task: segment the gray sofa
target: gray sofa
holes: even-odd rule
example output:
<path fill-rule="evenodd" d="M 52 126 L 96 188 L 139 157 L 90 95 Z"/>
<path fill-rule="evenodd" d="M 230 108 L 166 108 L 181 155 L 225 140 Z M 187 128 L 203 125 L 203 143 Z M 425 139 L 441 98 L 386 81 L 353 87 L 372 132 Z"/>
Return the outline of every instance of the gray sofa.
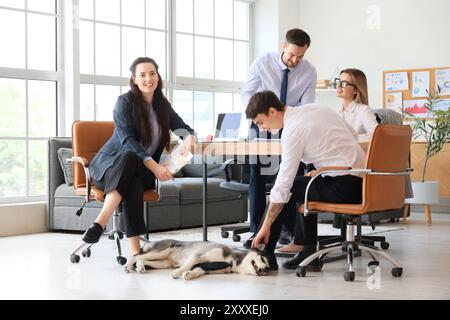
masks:
<path fill-rule="evenodd" d="M 147 204 L 148 220 L 148 231 L 157 231 L 202 226 L 202 182 L 200 165 L 187 165 L 182 171 L 183 177 L 177 177 L 174 181 L 164 182 L 161 185 L 160 201 Z M 66 184 L 65 177 L 58 158 L 57 151 L 61 148 L 71 148 L 71 138 L 56 137 L 48 139 L 48 182 L 47 223 L 49 230 L 60 230 L 83 231 L 92 223 L 99 212 L 102 204 L 94 201 L 86 204 L 80 217 L 75 214 L 77 210 L 83 203 L 83 198 L 74 194 L 72 187 Z M 217 165 L 211 165 L 208 169 L 208 219 L 208 225 L 242 222 L 247 220 L 246 203 L 240 194 L 220 189 L 219 184 L 224 180 L 223 173 L 219 170 Z"/>

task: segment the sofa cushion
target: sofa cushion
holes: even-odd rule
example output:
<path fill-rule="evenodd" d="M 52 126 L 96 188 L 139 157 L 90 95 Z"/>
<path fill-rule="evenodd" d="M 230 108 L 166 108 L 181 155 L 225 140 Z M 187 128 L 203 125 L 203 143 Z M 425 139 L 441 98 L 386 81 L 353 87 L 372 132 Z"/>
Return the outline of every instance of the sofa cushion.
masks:
<path fill-rule="evenodd" d="M 202 177 L 203 173 L 202 156 L 197 154 L 191 159 L 190 163 L 185 165 L 181 170 L 184 177 Z M 208 166 L 207 164 L 208 177 L 225 178 L 225 171 L 220 169 L 222 163 L 222 158 L 218 159 L 212 157 L 208 157 Z"/>
<path fill-rule="evenodd" d="M 84 201 L 84 197 L 75 194 L 72 187 L 71 187 L 66 184 L 62 184 L 55 190 L 54 202 L 54 206 L 78 207 L 80 207 Z M 91 201 L 84 206 L 91 207 L 101 208 L 103 204 L 100 202 L 95 201 Z"/>
<path fill-rule="evenodd" d="M 203 198 L 202 187 L 203 189 L 202 178 L 183 177 L 185 178 L 177 179 L 173 182 L 178 185 L 180 192 L 180 205 L 196 203 L 201 203 Z M 241 197 L 240 193 L 231 192 L 224 190 L 219 187 L 220 183 L 225 180 L 218 178 L 208 178 L 207 190 L 207 194 L 208 202 L 221 201 L 240 199 Z"/>
<path fill-rule="evenodd" d="M 149 205 L 155 207 L 159 206 L 174 205 L 179 205 L 179 188 L 177 184 L 174 182 L 176 181 L 184 178 L 176 178 L 176 180 L 170 181 L 158 182 L 161 184 L 160 187 L 160 196 L 159 201 L 153 202 Z"/>
<path fill-rule="evenodd" d="M 73 184 L 73 172 L 72 163 L 69 163 L 65 160 L 72 158 L 73 154 L 73 152 L 71 148 L 59 148 L 57 151 L 58 158 L 63 172 L 65 181 L 68 186 L 72 186 Z"/>

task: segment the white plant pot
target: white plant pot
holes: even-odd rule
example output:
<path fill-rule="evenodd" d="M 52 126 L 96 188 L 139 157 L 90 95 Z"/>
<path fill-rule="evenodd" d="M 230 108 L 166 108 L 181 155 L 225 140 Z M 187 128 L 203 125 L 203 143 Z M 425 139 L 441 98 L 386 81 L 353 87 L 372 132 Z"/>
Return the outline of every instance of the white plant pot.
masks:
<path fill-rule="evenodd" d="M 439 204 L 439 181 L 426 181 L 424 182 L 412 182 L 412 186 L 414 197 L 410 199 L 406 199 L 405 203 L 412 204 Z"/>

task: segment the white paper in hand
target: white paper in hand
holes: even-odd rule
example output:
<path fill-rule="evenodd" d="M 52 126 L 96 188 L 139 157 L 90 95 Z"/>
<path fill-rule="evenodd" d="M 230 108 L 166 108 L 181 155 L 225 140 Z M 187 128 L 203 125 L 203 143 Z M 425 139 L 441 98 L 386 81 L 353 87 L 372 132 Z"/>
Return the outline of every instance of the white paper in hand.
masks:
<path fill-rule="evenodd" d="M 174 174 L 176 173 L 184 167 L 193 158 L 193 154 L 190 151 L 185 154 L 183 154 L 185 143 L 181 143 L 181 144 L 175 147 L 172 151 L 170 155 L 169 159 L 163 162 L 162 165 L 168 168 L 170 172 Z"/>

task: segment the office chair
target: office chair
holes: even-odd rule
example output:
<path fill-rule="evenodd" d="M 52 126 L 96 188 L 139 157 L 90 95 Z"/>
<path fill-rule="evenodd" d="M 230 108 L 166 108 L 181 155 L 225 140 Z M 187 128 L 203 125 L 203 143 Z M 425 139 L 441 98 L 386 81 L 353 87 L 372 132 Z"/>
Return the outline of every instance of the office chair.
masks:
<path fill-rule="evenodd" d="M 297 276 L 305 277 L 308 264 L 317 258 L 321 259 L 331 252 L 343 251 L 347 253 L 348 270 L 344 274 L 344 280 L 354 282 L 355 276 L 353 265 L 354 251 L 360 251 L 367 252 L 372 258 L 368 265 L 370 267 L 375 267 L 379 265 L 378 257 L 384 258 L 394 265 L 391 272 L 394 277 L 402 276 L 403 269 L 399 263 L 389 255 L 369 245 L 362 243 L 354 234 L 355 225 L 361 222 L 361 216 L 368 213 L 392 209 L 397 209 L 403 207 L 405 200 L 405 176 L 409 175 L 411 170 L 407 168 L 412 132 L 410 126 L 388 125 L 378 125 L 375 130 L 368 147 L 365 169 L 355 168 L 321 168 L 320 173 L 311 179 L 307 186 L 304 203 L 298 211 L 306 215 L 324 211 L 339 214 L 347 221 L 346 241 L 334 246 L 320 250 L 306 258 L 298 267 L 296 272 Z M 340 204 L 311 201 L 307 200 L 308 191 L 315 178 L 326 173 L 363 173 L 362 204 Z"/>
<path fill-rule="evenodd" d="M 225 171 L 225 179 L 227 180 L 220 183 L 219 187 L 225 190 L 238 193 L 243 197 L 244 205 L 244 217 L 247 217 L 248 213 L 248 203 L 247 199 L 249 191 L 249 180 L 250 168 L 248 164 L 242 163 L 235 159 L 229 159 L 222 164 L 220 168 Z M 222 238 L 228 238 L 230 232 L 232 232 L 232 238 L 234 242 L 239 242 L 241 239 L 240 234 L 250 232 L 250 226 L 247 222 L 246 224 L 238 226 L 227 226 L 221 227 L 221 234 Z M 240 168 L 239 181 L 232 180 L 232 165 L 238 164 Z M 274 183 L 266 183 L 265 187 L 266 193 L 270 192 L 270 191 Z"/>
<path fill-rule="evenodd" d="M 375 109 L 373 112 L 379 124 L 402 125 L 403 120 L 401 114 L 391 109 Z M 379 242 L 381 248 L 387 250 L 390 246 L 389 242 L 387 242 L 385 236 L 362 235 L 362 221 L 356 224 L 357 232 L 357 237 L 360 242 L 374 247 Z M 329 237 L 329 241 L 325 238 L 323 244 L 328 244 L 345 241 L 346 237 L 346 223 L 344 220 L 341 229 L 341 235 L 337 237 Z M 368 214 L 369 223 L 375 230 L 374 222 L 372 216 L 388 214 L 394 214 L 396 211 L 403 212 L 403 210 L 388 210 L 388 211 L 376 213 Z M 406 178 L 405 193 L 406 198 L 411 197 L 412 193 L 412 188 L 409 174 Z M 361 252 L 357 251 L 354 256 L 359 256 Z M 338 258 L 327 259 L 326 260 L 338 260 Z M 343 255 L 339 258 L 346 258 L 346 255 Z M 390 220 L 398 221 L 399 218 Z"/>
<path fill-rule="evenodd" d="M 76 194 L 84 197 L 85 199 L 83 204 L 77 212 L 80 217 L 83 208 L 86 203 L 92 201 L 104 202 L 104 192 L 96 187 L 91 180 L 89 170 L 89 164 L 96 154 L 112 135 L 114 130 L 114 122 L 79 121 L 75 121 L 72 126 L 73 157 L 68 161 L 73 163 L 74 174 L 73 187 Z M 124 265 L 128 259 L 122 256 L 120 240 L 124 236 L 120 226 L 120 207 L 114 211 L 112 223 L 113 222 L 112 230 L 108 234 L 109 238 L 115 240 L 116 255 L 116 259 L 119 264 Z M 83 244 L 77 247 L 70 255 L 70 261 L 77 264 L 80 260 L 80 251 L 82 256 L 88 258 L 91 254 L 91 248 L 93 244 L 83 242 Z M 158 184 L 156 190 L 150 189 L 144 191 L 144 202 L 154 202 L 159 200 Z M 147 215 L 145 210 L 146 220 L 148 220 Z M 141 240 L 146 241 L 142 237 Z"/>

